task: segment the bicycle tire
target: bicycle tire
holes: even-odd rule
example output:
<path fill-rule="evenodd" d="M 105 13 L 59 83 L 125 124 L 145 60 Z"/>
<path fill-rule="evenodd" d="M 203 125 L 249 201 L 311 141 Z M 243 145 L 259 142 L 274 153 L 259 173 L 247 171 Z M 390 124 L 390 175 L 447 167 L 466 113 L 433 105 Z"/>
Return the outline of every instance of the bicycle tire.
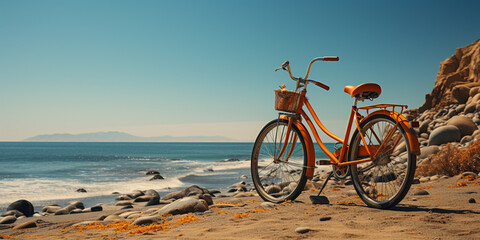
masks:
<path fill-rule="evenodd" d="M 399 203 L 405 196 L 409 190 L 413 180 L 416 168 L 416 155 L 412 153 L 410 147 L 407 135 L 402 127 L 398 125 L 389 141 L 387 141 L 379 153 L 378 157 L 373 161 L 359 164 L 351 165 L 351 175 L 354 187 L 357 193 L 364 203 L 371 207 L 383 209 L 387 209 L 392 207 Z M 396 121 L 388 115 L 380 114 L 371 117 L 360 124 L 360 128 L 368 145 L 379 145 L 384 141 L 389 130 L 396 126 Z M 357 129 L 352 136 L 349 151 L 349 161 L 360 160 L 357 156 L 359 147 L 364 145 Z"/>
<path fill-rule="evenodd" d="M 276 119 L 267 124 L 260 132 L 256 140 L 252 151 L 251 162 L 251 169 L 252 179 L 256 190 L 261 198 L 267 201 L 277 203 L 295 199 L 303 191 L 307 179 L 306 175 L 307 157 L 306 145 L 303 136 L 296 126 L 292 124 L 288 142 L 286 147 L 278 162 L 274 160 L 278 156 L 285 141 L 288 124 L 288 120 Z"/>

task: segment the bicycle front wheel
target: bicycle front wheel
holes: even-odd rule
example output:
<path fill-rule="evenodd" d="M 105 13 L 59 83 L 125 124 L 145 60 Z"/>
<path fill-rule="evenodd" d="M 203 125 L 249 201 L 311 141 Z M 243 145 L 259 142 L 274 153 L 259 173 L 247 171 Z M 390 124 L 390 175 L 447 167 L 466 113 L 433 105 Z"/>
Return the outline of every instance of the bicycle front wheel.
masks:
<path fill-rule="evenodd" d="M 259 195 L 265 200 L 277 203 L 289 200 L 294 200 L 303 190 L 307 179 L 306 174 L 306 167 L 307 161 L 306 146 L 302 135 L 296 126 L 293 123 L 288 134 L 288 120 L 278 119 L 270 122 L 262 129 L 257 138 L 253 148 L 251 160 L 251 172 L 254 185 Z"/>
<path fill-rule="evenodd" d="M 414 177 L 416 166 L 416 155 L 411 152 L 408 138 L 403 128 L 399 125 L 397 125 L 395 120 L 386 115 L 376 115 L 365 121 L 360 124 L 360 128 L 366 142 L 373 154 L 383 142 L 384 146 L 379 151 L 373 161 L 350 166 L 352 179 L 355 188 L 359 196 L 368 206 L 372 207 L 385 209 L 393 206 L 400 202 L 408 192 Z M 349 152 L 349 161 L 359 160 L 370 156 L 361 157 L 358 151 L 365 147 L 358 130 L 352 136 Z"/>

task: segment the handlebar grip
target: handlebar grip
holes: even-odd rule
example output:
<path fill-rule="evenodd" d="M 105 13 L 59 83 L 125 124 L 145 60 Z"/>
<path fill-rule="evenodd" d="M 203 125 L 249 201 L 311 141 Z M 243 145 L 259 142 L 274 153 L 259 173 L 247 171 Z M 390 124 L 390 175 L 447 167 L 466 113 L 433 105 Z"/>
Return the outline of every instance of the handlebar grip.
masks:
<path fill-rule="evenodd" d="M 329 86 L 326 85 L 322 83 L 312 80 L 307 80 L 313 83 L 319 87 L 320 87 L 328 91 L 329 90 Z"/>
<path fill-rule="evenodd" d="M 337 56 L 326 56 L 322 58 L 324 59 L 322 60 L 327 61 L 339 61 L 339 57 Z"/>

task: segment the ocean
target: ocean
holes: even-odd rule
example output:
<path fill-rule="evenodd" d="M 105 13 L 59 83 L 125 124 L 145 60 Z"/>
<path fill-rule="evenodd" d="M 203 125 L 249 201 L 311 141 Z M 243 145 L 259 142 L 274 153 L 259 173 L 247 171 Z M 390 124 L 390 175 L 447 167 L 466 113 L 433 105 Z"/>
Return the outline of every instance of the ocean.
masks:
<path fill-rule="evenodd" d="M 162 197 L 167 193 L 193 185 L 197 185 L 209 189 L 224 189 L 235 183 L 242 181 L 250 182 L 250 159 L 253 143 L 151 143 L 57 142 L 0 142 L 0 212 L 4 212 L 10 203 L 20 199 L 25 199 L 33 203 L 36 211 L 40 211 L 42 206 L 49 203 L 56 203 L 62 206 L 73 200 L 80 200 L 88 207 L 98 203 L 113 203 L 116 196 L 113 192 L 129 193 L 135 190 L 143 190 L 152 189 L 157 190 Z M 145 175 L 149 171 L 158 171 L 165 179 L 150 181 L 152 175 Z M 317 158 L 325 157 L 324 153 L 317 152 Z M 84 188 L 87 192 L 75 192 L 80 188 Z M 241 179 L 240 175 L 247 175 L 248 179 Z M 333 144 L 327 144 L 329 148 L 333 148 Z"/>

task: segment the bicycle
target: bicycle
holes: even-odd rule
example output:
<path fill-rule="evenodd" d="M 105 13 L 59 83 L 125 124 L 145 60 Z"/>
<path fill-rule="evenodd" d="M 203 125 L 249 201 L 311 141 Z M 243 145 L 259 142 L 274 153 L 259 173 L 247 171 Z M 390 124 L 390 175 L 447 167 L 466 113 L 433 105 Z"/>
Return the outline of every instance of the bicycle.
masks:
<path fill-rule="evenodd" d="M 289 61 L 285 61 L 276 71 L 282 69 L 288 71 L 291 79 L 297 82 L 295 91 L 289 91 L 283 88 L 275 90 L 275 109 L 279 111 L 279 117 L 266 124 L 256 138 L 251 157 L 251 172 L 255 189 L 263 200 L 277 203 L 296 199 L 304 189 L 307 179 L 312 179 L 316 165 L 331 165 L 332 169 L 319 192 L 318 197 L 330 178 L 344 179 L 350 176 L 357 193 L 364 203 L 371 207 L 386 209 L 395 205 L 403 199 L 409 190 L 413 180 L 416 168 L 416 156 L 420 154 L 419 144 L 413 128 L 418 127 L 418 122 L 409 122 L 402 114 L 407 105 L 389 104 L 379 104 L 357 107 L 358 101 L 373 100 L 381 94 L 381 89 L 379 85 L 374 83 L 366 83 L 356 86 L 345 86 L 344 91 L 355 99 L 351 111 L 344 139 L 339 137 L 332 133 L 321 123 L 306 96 L 308 83 L 311 83 L 328 91 L 329 87 L 322 83 L 308 78 L 312 64 L 317 61 L 338 61 L 339 57 L 321 57 L 313 59 L 310 63 L 305 78 L 293 77 L 290 66 Z M 333 153 L 329 151 L 320 138 L 316 128 L 302 107 L 307 109 L 317 125 L 324 133 L 337 142 Z M 316 161 L 313 141 L 302 119 L 306 122 L 320 148 L 330 159 Z M 349 142 L 350 134 L 353 127 L 355 121 L 354 131 Z M 361 115 L 359 111 L 366 111 L 366 116 Z M 399 109 L 400 113 L 394 110 Z"/>

